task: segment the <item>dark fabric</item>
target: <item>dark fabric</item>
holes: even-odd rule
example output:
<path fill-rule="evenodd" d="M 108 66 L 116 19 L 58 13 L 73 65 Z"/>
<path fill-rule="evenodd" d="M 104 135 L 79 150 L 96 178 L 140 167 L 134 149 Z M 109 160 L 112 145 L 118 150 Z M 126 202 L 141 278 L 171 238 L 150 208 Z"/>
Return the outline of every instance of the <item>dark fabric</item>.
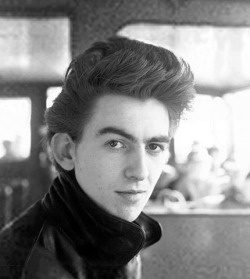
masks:
<path fill-rule="evenodd" d="M 142 213 L 140 217 L 133 223 L 124 220 L 109 214 L 94 203 L 81 189 L 76 180 L 73 171 L 56 178 L 48 193 L 43 200 L 43 205 L 49 217 L 57 228 L 61 228 L 67 235 L 77 251 L 80 255 L 85 257 L 90 263 L 103 266 L 119 266 L 124 265 L 130 261 L 143 248 L 154 243 L 160 239 L 161 235 L 161 230 L 158 223 L 151 218 Z"/>
<path fill-rule="evenodd" d="M 25 212 L 17 219 L 1 230 L 0 235 L 0 278 L 20 278 L 22 273 L 23 268 L 29 255 L 31 250 L 35 244 L 37 240 L 40 231 L 43 225 L 45 218 L 45 213 L 42 207 L 40 202 L 37 202 Z"/>
<path fill-rule="evenodd" d="M 95 204 L 81 189 L 75 179 L 74 174 L 71 172 L 56 179 L 43 200 L 38 202 L 0 233 L 0 278 L 11 279 L 50 279 L 54 278 L 67 279 L 140 279 L 139 259 L 138 254 L 141 250 L 159 240 L 161 236 L 161 230 L 159 224 L 151 218 L 142 213 L 136 221 L 132 223 L 110 215 Z"/>

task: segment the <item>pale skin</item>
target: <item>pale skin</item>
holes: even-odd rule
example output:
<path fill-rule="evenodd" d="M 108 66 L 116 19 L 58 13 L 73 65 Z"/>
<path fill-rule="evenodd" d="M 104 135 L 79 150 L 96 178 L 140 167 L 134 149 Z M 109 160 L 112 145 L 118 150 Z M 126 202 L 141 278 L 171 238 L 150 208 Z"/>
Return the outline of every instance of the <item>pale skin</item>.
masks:
<path fill-rule="evenodd" d="M 91 119 L 84 128 L 84 131 L 80 142 L 76 144 L 67 134 L 56 134 L 52 139 L 51 145 L 52 151 L 57 162 L 66 170 L 75 170 L 76 178 L 80 186 L 88 196 L 94 200 L 98 205 L 111 214 L 128 221 L 134 221 L 140 214 L 147 202 L 159 178 L 168 159 L 169 136 L 169 116 L 168 111 L 165 105 L 155 99 L 140 100 L 135 98 L 110 94 L 100 97 L 95 105 Z"/>

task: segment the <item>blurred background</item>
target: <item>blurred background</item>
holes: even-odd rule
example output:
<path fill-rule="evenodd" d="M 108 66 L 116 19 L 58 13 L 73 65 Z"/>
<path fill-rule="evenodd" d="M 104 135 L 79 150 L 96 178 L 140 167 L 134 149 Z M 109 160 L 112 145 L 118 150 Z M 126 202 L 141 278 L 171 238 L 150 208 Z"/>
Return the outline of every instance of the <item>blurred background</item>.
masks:
<path fill-rule="evenodd" d="M 225 0 L 221 1 L 189 0 L 137 0 L 133 1 L 113 0 L 102 1 L 98 0 L 40 0 L 0 0 L 0 228 L 17 216 L 31 204 L 42 197 L 48 189 L 53 178 L 56 174 L 41 143 L 45 130 L 43 119 L 45 109 L 51 106 L 54 98 L 60 93 L 63 77 L 70 60 L 97 40 L 101 40 L 116 34 L 133 38 L 168 48 L 178 55 L 188 61 L 195 75 L 197 94 L 191 113 L 185 112 L 180 123 L 175 139 L 170 143 L 169 160 L 155 188 L 146 210 L 152 214 L 157 212 L 183 214 L 211 213 L 220 215 L 237 210 L 238 215 L 247 215 L 250 211 L 250 74 L 250 1 L 241 1 Z"/>

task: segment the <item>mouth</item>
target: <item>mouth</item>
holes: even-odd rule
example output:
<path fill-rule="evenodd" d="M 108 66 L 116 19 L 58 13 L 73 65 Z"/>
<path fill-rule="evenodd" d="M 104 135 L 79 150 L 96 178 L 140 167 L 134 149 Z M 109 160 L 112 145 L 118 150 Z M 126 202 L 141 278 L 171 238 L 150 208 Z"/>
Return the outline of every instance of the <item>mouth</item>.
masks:
<path fill-rule="evenodd" d="M 125 191 L 116 191 L 117 194 L 124 200 L 128 202 L 139 202 L 143 197 L 146 193 L 146 191 L 144 190 L 129 190 Z"/>

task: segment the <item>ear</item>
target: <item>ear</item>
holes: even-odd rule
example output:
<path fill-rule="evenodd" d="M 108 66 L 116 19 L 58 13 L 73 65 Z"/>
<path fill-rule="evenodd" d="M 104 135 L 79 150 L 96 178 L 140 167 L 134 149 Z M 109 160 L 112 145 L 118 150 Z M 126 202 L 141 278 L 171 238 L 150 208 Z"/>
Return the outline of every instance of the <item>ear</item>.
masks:
<path fill-rule="evenodd" d="M 69 135 L 65 133 L 57 133 L 52 137 L 51 144 L 51 150 L 55 160 L 62 168 L 68 171 L 74 169 L 74 154 L 75 144 Z"/>

